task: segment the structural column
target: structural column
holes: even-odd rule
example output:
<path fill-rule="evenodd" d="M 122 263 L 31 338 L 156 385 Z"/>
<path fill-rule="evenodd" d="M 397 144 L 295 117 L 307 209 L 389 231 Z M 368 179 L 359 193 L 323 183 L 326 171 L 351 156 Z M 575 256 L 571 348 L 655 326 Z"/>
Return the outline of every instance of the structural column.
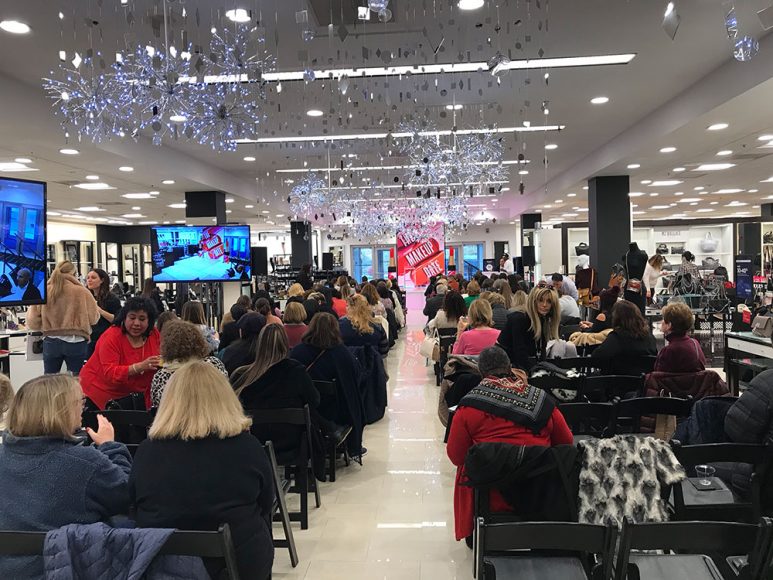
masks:
<path fill-rule="evenodd" d="M 291 266 L 294 268 L 299 268 L 306 264 L 312 264 L 312 240 L 311 223 L 300 221 L 293 221 L 291 224 Z"/>
<path fill-rule="evenodd" d="M 631 241 L 632 227 L 632 220 L 629 196 L 629 175 L 607 176 L 593 178 L 588 181 L 590 265 L 598 271 L 600 285 L 604 284 L 613 264 L 621 261 L 621 257 L 625 254 Z"/>

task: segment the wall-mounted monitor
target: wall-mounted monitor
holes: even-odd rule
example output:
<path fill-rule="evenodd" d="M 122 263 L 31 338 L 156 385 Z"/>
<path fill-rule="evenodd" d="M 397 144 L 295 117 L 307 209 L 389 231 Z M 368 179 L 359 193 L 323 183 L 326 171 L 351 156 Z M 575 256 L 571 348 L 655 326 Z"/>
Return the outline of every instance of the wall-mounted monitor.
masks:
<path fill-rule="evenodd" d="M 151 237 L 153 277 L 154 282 L 206 282 L 249 281 L 251 276 L 250 228 L 246 225 L 224 225 L 222 226 L 163 226 L 153 227 Z"/>
<path fill-rule="evenodd" d="M 4 178 L 0 178 L 0 306 L 32 305 L 45 303 L 47 277 L 45 257 L 46 241 L 46 200 L 47 188 L 44 182 Z"/>

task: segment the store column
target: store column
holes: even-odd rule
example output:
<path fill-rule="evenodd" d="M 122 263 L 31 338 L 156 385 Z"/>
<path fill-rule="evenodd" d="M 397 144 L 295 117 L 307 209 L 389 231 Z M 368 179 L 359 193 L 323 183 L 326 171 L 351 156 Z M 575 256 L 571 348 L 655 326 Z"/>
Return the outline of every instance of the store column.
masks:
<path fill-rule="evenodd" d="M 300 221 L 295 221 L 291 223 L 291 266 L 294 268 L 300 268 L 306 264 L 312 264 L 312 240 L 311 223 Z"/>
<path fill-rule="evenodd" d="M 605 285 L 612 266 L 625 254 L 631 241 L 632 229 L 632 220 L 629 196 L 629 176 L 607 176 L 591 178 L 588 182 L 590 266 L 597 270 L 600 285 Z"/>

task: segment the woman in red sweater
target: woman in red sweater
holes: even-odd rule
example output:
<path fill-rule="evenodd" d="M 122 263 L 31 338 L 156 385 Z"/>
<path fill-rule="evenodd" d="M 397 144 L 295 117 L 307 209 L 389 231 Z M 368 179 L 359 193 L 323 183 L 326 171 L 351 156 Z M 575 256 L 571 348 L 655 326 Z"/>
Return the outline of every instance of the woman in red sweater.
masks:
<path fill-rule="evenodd" d="M 494 346 L 482 350 L 479 359 L 479 370 L 484 378 L 479 385 L 463 397 L 454 416 L 447 445 L 447 455 L 457 469 L 454 497 L 455 533 L 457 541 L 471 537 L 473 530 L 474 488 L 461 484 L 464 480 L 464 464 L 467 453 L 472 445 L 484 442 L 497 442 L 523 446 L 552 446 L 573 443 L 573 436 L 563 416 L 545 391 L 532 387 L 511 372 L 509 356 L 500 347 Z M 512 511 L 512 507 L 507 504 L 497 490 L 492 490 L 490 496 L 491 511 Z"/>
<path fill-rule="evenodd" d="M 96 345 L 95 351 L 81 371 L 80 378 L 82 390 L 100 409 L 104 409 L 108 401 L 121 398 L 136 392 L 144 393 L 146 406 L 150 408 L 150 387 L 155 371 L 160 365 L 160 336 L 155 324 L 157 313 L 154 305 L 150 300 L 139 297 L 129 299 L 124 307 L 115 318 L 112 327 L 105 331 Z"/>

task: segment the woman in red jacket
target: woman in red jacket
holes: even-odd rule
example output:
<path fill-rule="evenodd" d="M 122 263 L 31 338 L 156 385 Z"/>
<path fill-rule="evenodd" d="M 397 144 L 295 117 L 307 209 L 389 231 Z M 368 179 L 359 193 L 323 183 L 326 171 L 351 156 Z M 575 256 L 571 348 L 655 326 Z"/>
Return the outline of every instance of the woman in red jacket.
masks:
<path fill-rule="evenodd" d="M 104 409 L 108 401 L 121 398 L 136 392 L 144 393 L 146 407 L 150 408 L 150 387 L 155 371 L 160 365 L 160 336 L 155 324 L 157 313 L 154 305 L 149 299 L 135 297 L 129 299 L 124 307 L 115 318 L 113 326 L 104 332 L 97 344 L 94 353 L 83 368 L 80 375 L 81 386 L 85 395 L 93 401 L 100 409 Z"/>
<path fill-rule="evenodd" d="M 447 445 L 447 455 L 457 468 L 454 496 L 455 534 L 457 540 L 471 538 L 473 530 L 474 488 L 461 484 L 464 480 L 464 463 L 469 448 L 475 444 L 485 442 L 497 442 L 523 446 L 552 446 L 573 443 L 573 436 L 562 415 L 545 391 L 532 387 L 513 374 L 508 355 L 498 345 L 482 350 L 479 359 L 479 369 L 483 378 L 480 384 L 462 399 L 454 416 Z M 490 505 L 492 511 L 512 511 L 512 507 L 507 504 L 497 490 L 491 490 Z"/>

